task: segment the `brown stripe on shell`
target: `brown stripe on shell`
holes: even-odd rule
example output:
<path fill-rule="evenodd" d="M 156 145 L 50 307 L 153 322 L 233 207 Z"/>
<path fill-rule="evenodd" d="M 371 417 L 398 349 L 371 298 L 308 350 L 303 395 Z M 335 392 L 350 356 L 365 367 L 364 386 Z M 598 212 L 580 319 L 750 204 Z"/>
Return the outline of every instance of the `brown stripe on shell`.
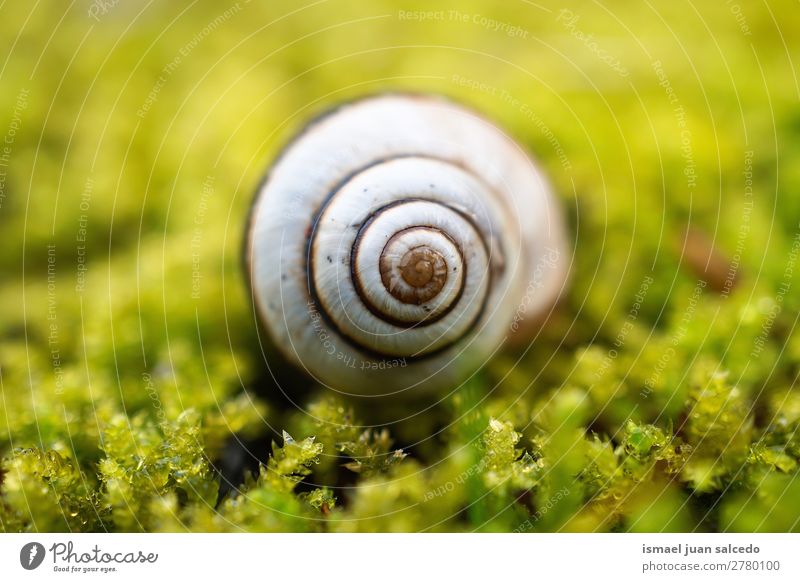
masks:
<path fill-rule="evenodd" d="M 412 227 L 394 234 L 385 245 L 381 255 L 379 267 L 382 281 L 386 289 L 393 297 L 406 304 L 421 305 L 435 298 L 442 290 L 447 282 L 449 267 L 445 259 L 438 251 L 424 245 L 420 245 L 408 250 L 398 262 L 388 255 L 387 250 L 397 238 L 413 231 L 423 231 L 427 230 L 442 234 L 441 230 L 424 227 Z M 460 260 L 463 266 L 463 255 Z"/>

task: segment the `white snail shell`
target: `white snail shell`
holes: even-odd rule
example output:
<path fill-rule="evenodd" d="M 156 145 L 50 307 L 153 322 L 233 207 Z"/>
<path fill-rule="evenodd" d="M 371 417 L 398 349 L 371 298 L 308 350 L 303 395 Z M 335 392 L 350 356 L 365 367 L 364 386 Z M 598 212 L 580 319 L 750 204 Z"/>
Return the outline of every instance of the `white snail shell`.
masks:
<path fill-rule="evenodd" d="M 545 178 L 521 148 L 487 120 L 450 101 L 430 96 L 392 94 L 370 97 L 340 107 L 313 122 L 281 154 L 257 194 L 245 243 L 255 310 L 265 330 L 286 358 L 322 383 L 346 393 L 378 395 L 453 385 L 483 364 L 518 326 L 521 317 L 537 318 L 551 308 L 566 283 L 569 256 L 561 211 Z"/>

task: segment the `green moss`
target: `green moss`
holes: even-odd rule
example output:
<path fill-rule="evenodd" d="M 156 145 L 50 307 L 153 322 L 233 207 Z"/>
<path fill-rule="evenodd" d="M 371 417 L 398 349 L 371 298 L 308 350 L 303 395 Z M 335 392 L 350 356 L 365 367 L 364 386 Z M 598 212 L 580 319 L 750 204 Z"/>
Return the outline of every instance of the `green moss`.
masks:
<path fill-rule="evenodd" d="M 9 54 L 0 101 L 0 137 L 16 127 L 0 191 L 0 529 L 12 531 L 791 531 L 799 529 L 800 372 L 800 121 L 796 109 L 796 72 L 786 58 L 800 43 L 796 5 L 789 0 L 742 8 L 753 35 L 743 36 L 725 2 L 696 6 L 697 19 L 677 4 L 652 8 L 619 1 L 575 6 L 581 27 L 624 61 L 630 76 L 617 76 L 552 15 L 531 5 L 467 0 L 451 8 L 521 25 L 530 38 L 511 38 L 471 23 L 400 21 L 397 10 L 429 9 L 421 2 L 323 3 L 302 10 L 268 2 L 240 3 L 242 7 L 185 55 L 180 50 L 223 10 L 216 2 L 197 2 L 165 29 L 183 8 L 160 2 L 129 28 L 130 15 L 120 5 L 98 23 L 54 0 L 32 9 L 20 2 L 2 9 L 0 35 Z M 485 111 L 535 154 L 562 197 L 576 245 L 569 291 L 530 345 L 506 349 L 442 402 L 375 402 L 339 397 L 304 379 L 275 390 L 270 375 L 280 363 L 256 327 L 241 268 L 241 237 L 251 195 L 268 161 L 311 114 L 344 99 L 389 88 L 441 92 Z M 686 116 L 695 181 L 689 186 L 685 136 L 653 65 L 658 60 Z M 182 59 L 148 102 L 156 81 L 178 54 Z M 482 92 L 455 81 L 453 75 L 489 84 Z M 636 39 L 612 16 L 621 14 Z"/>

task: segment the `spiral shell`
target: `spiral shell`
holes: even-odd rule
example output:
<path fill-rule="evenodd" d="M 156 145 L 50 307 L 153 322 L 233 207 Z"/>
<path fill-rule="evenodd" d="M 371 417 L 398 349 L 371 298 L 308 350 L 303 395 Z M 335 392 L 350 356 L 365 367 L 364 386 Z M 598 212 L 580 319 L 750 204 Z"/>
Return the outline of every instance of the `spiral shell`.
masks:
<path fill-rule="evenodd" d="M 518 326 L 521 316 L 537 318 L 552 306 L 565 283 L 568 260 L 563 219 L 548 184 L 529 157 L 496 127 L 467 109 L 438 97 L 411 95 L 381 95 L 347 104 L 316 120 L 285 149 L 257 193 L 246 241 L 250 280 L 255 308 L 264 329 L 287 359 L 324 384 L 347 393 L 379 395 L 455 384 L 483 363 Z"/>

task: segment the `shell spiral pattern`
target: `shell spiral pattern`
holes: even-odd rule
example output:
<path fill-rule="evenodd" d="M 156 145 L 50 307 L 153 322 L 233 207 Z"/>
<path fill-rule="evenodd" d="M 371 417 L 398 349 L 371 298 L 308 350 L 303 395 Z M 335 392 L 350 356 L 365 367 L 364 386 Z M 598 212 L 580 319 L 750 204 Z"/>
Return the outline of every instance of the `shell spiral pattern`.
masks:
<path fill-rule="evenodd" d="M 566 280 L 566 242 L 562 216 L 546 181 L 529 157 L 496 127 L 469 110 L 440 98 L 411 95 L 382 95 L 347 104 L 313 122 L 284 150 L 257 193 L 246 241 L 250 280 L 255 309 L 265 331 L 287 359 L 321 382 L 343 392 L 374 396 L 455 384 L 484 362 L 516 328 L 515 320 L 538 318 L 552 306 Z"/>

